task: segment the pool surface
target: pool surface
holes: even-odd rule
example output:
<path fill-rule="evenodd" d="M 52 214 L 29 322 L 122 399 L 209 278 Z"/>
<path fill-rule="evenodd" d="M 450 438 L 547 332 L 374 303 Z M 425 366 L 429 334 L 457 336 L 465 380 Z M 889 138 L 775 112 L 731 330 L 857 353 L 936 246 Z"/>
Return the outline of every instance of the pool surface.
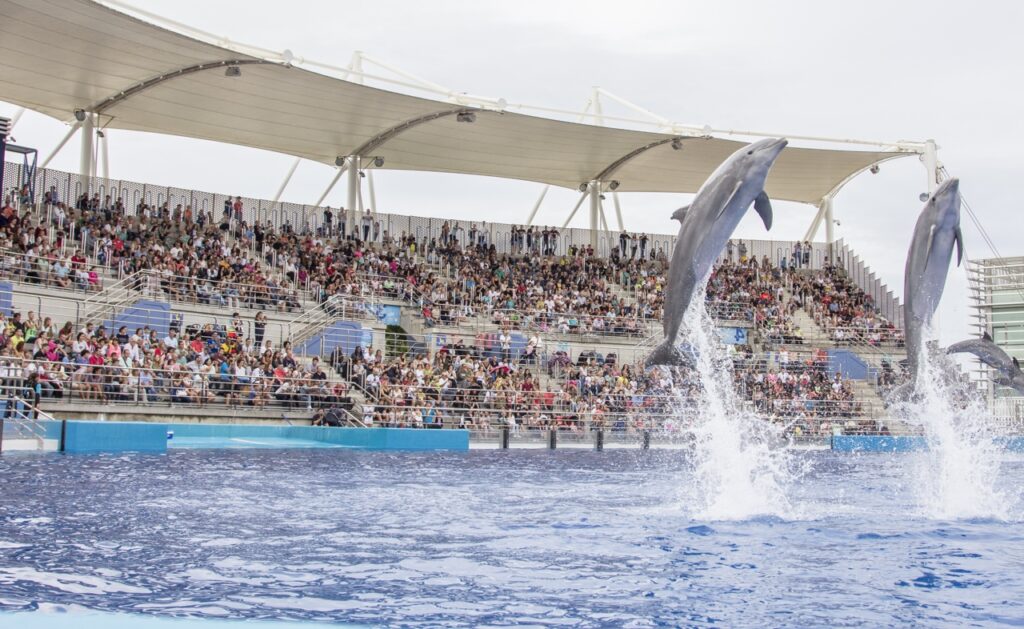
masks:
<path fill-rule="evenodd" d="M 1024 623 L 1024 534 L 1016 503 L 1011 520 L 936 520 L 924 516 L 907 471 L 921 454 L 873 455 L 802 452 L 807 474 L 787 489 L 793 512 L 734 521 L 705 521 L 694 518 L 686 451 L 472 451 L 453 454 L 311 449 L 174 449 L 163 455 L 3 455 L 0 464 L 0 627 L 164 626 L 167 619 L 252 620 L 380 626 L 499 626 L 508 624 L 575 627 L 722 626 L 902 626 L 958 627 Z M 1024 482 L 1024 458 L 1007 453 L 999 481 L 1009 493 Z"/>

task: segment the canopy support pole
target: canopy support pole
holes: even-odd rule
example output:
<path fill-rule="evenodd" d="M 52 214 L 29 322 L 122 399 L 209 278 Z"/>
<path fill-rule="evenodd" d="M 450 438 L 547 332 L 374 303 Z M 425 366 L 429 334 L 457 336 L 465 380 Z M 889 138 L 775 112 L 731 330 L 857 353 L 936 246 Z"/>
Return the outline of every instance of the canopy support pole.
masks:
<path fill-rule="evenodd" d="M 527 220 L 526 226 L 532 226 L 536 215 L 551 185 L 545 185 L 540 194 Z"/>
<path fill-rule="evenodd" d="M 101 162 L 100 160 L 100 169 L 101 177 L 104 181 L 109 183 L 109 163 L 108 140 L 108 131 L 104 131 L 99 137 Z"/>
<path fill-rule="evenodd" d="M 625 231 L 623 219 L 620 204 L 619 198 L 616 192 L 612 192 L 613 199 L 619 231 Z"/>
<path fill-rule="evenodd" d="M 817 205 L 818 210 L 811 222 L 807 231 L 804 236 L 803 240 L 810 242 L 814 241 L 818 231 L 826 213 L 825 203 L 826 202 L 824 197 L 821 202 Z"/>
<path fill-rule="evenodd" d="M 927 189 L 926 191 L 929 196 L 938 188 L 939 182 L 938 169 L 939 171 L 939 164 L 937 156 L 937 146 L 934 140 L 930 139 L 925 142 L 922 160 L 927 172 Z"/>
<path fill-rule="evenodd" d="M 565 221 L 560 229 L 566 229 L 582 205 L 584 201 L 590 193 L 589 187 L 584 190 L 584 191 L 566 220 Z"/>
<path fill-rule="evenodd" d="M 346 171 L 348 167 L 347 160 L 343 165 L 339 167 L 334 177 L 315 204 L 316 207 L 321 207 L 323 204 L 325 199 Z"/>
<path fill-rule="evenodd" d="M 599 217 L 601 210 L 601 202 L 600 181 L 594 180 L 588 183 L 590 198 L 590 244 L 596 252 L 598 244 Z"/>
<path fill-rule="evenodd" d="M 348 167 L 347 176 L 347 196 L 346 229 L 346 234 L 354 234 L 356 226 L 358 222 L 357 212 L 360 182 L 359 169 L 360 159 L 360 155 L 352 155 L 345 158 Z"/>
<path fill-rule="evenodd" d="M 80 176 L 85 179 L 84 188 L 88 192 L 93 169 L 94 147 L 94 138 L 95 134 L 94 125 L 94 114 L 91 112 L 86 112 L 81 127 L 80 162 L 79 172 Z"/>
<path fill-rule="evenodd" d="M 607 218 L 604 206 L 603 200 L 600 200 L 600 216 L 602 228 L 604 232 L 608 235 L 611 233 L 608 225 Z"/>
<path fill-rule="evenodd" d="M 372 213 L 376 218 L 377 212 L 378 214 L 373 175 L 373 169 L 367 169 L 366 171 L 368 188 L 370 203 L 370 208 Z"/>
<path fill-rule="evenodd" d="M 293 163 L 287 173 L 286 176 L 279 187 L 272 201 L 273 203 L 277 203 L 280 199 L 283 193 L 295 172 L 302 158 L 296 157 Z"/>
<path fill-rule="evenodd" d="M 70 139 L 81 127 L 81 123 L 76 121 L 69 129 L 67 133 L 44 161 L 40 168 L 45 169 L 63 148 Z"/>
<path fill-rule="evenodd" d="M 835 222 L 833 214 L 833 199 L 832 195 L 827 195 L 822 202 L 823 208 L 825 213 L 824 216 L 826 231 L 826 238 L 828 257 L 830 264 L 833 259 L 834 237 L 834 228 Z"/>

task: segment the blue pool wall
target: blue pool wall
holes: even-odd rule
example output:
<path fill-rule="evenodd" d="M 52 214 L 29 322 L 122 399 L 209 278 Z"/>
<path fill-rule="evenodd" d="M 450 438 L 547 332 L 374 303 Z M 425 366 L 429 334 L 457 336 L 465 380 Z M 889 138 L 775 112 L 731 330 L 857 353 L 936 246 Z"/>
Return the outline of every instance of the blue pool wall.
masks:
<path fill-rule="evenodd" d="M 831 443 L 832 451 L 843 452 L 864 452 L 885 453 L 918 451 L 927 449 L 927 443 L 924 437 L 916 436 L 833 436 Z"/>
<path fill-rule="evenodd" d="M 892 453 L 900 453 L 927 450 L 928 446 L 926 438 L 921 436 L 833 436 L 831 442 L 831 450 L 839 452 Z M 1024 437 L 1020 436 L 997 438 L 995 442 L 1010 452 L 1024 453 Z"/>
<path fill-rule="evenodd" d="M 360 448 L 386 450 L 467 450 L 469 446 L 469 431 L 449 429 L 439 430 L 392 428 L 345 428 L 310 426 L 252 425 L 234 424 L 168 424 L 166 429 L 174 431 L 174 437 L 199 438 L 262 438 L 299 439 Z"/>
<path fill-rule="evenodd" d="M 133 451 L 138 452 L 165 452 L 167 448 L 167 428 L 166 424 L 139 422 L 99 422 L 69 421 L 66 425 L 64 439 L 64 451 L 72 453 L 119 452 Z"/>
<path fill-rule="evenodd" d="M 368 428 L 227 424 L 179 424 L 136 422 L 109 422 L 68 420 L 64 429 L 64 451 L 80 453 L 101 452 L 166 452 L 168 445 L 168 433 L 172 431 L 174 437 L 223 439 L 238 438 L 271 438 L 305 440 L 363 449 L 386 450 L 469 450 L 469 433 L 465 430 L 448 429 L 442 430 L 390 428 Z M 59 440 L 62 428 L 61 421 L 46 421 L 46 438 Z"/>

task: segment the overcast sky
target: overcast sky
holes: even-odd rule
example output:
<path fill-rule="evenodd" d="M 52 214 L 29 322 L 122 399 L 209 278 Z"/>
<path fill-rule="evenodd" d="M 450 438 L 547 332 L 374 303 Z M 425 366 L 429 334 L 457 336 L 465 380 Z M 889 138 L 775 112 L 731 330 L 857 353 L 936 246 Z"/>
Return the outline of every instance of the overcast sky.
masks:
<path fill-rule="evenodd" d="M 238 41 L 345 66 L 356 49 L 456 91 L 504 98 L 511 102 L 579 110 L 597 85 L 679 123 L 790 134 L 887 140 L 935 138 L 942 163 L 962 181 L 961 190 L 1003 255 L 1023 255 L 1024 226 L 1017 207 L 1023 145 L 1021 63 L 1024 58 L 1024 3 L 1012 2 L 725 2 L 718 0 L 675 2 L 394 2 L 134 0 L 135 6 Z M 293 157 L 206 142 L 110 130 L 111 177 L 255 197 L 272 198 Z M 878 175 L 864 174 L 836 198 L 836 230 L 900 296 L 905 255 L 925 184 L 924 168 L 914 157 L 886 163 Z M 382 171 L 374 176 L 380 211 L 513 222 L 523 221 L 541 190 L 540 184 L 462 176 Z M 670 212 L 688 201 L 686 195 L 621 194 L 628 229 L 673 233 Z M 945 344 L 967 335 L 966 277 L 963 269 L 951 268 L 939 321 Z M 67 129 L 64 123 L 28 112 L 13 133 L 20 144 L 36 146 L 45 157 Z M 314 203 L 333 174 L 331 167 L 304 161 L 283 198 L 298 203 Z M 810 206 L 777 202 L 773 239 L 801 238 L 815 210 Z M 552 189 L 536 222 L 561 224 L 579 193 Z M 965 213 L 962 220 L 969 257 L 993 257 Z M 767 237 L 753 212 L 736 232 L 742 238 Z M 76 171 L 77 144 L 72 142 L 51 166 Z M 637 117 L 618 106 L 605 102 L 605 114 Z M 344 189 L 339 185 L 327 202 L 343 205 Z M 2 104 L 0 114 L 9 115 L 15 108 Z M 582 211 L 573 225 L 585 226 Z"/>

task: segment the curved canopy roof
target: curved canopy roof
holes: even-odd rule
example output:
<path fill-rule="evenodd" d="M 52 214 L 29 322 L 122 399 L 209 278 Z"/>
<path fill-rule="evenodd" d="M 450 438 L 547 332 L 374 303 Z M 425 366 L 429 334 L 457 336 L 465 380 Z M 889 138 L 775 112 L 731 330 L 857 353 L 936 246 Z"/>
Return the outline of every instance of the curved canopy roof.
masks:
<path fill-rule="evenodd" d="M 744 143 L 712 137 L 684 138 L 681 151 L 673 148 L 671 135 L 573 123 L 509 112 L 477 110 L 475 123 L 458 122 L 459 105 L 387 91 L 235 52 L 137 19 L 88 0 L 0 0 L 0 99 L 67 121 L 76 109 L 98 112 L 101 126 L 199 138 L 280 152 L 329 164 L 369 143 L 372 155 L 385 158 L 384 168 L 482 175 L 526 180 L 571 188 L 598 177 L 619 182 L 618 191 L 694 193 L 720 162 Z M 766 188 L 777 199 L 815 203 L 873 163 L 907 154 L 900 151 L 841 151 L 790 147 L 777 159 Z M 239 77 L 226 76 L 225 65 L 238 65 Z"/>

